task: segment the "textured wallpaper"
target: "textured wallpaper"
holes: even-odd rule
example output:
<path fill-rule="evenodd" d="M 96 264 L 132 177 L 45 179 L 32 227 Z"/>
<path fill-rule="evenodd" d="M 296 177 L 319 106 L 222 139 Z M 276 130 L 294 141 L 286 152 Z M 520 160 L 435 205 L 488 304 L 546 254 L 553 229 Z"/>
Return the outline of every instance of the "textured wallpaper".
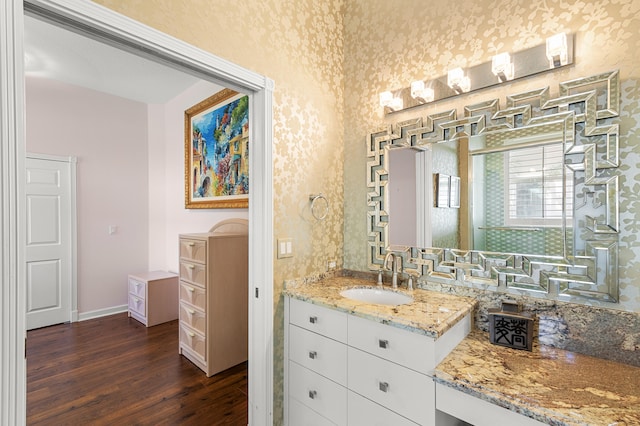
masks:
<path fill-rule="evenodd" d="M 620 143 L 621 167 L 620 218 L 621 224 L 619 269 L 621 293 L 620 304 L 600 304 L 609 308 L 640 312 L 640 241 L 638 237 L 640 210 L 640 99 L 637 51 L 640 46 L 640 2 L 607 0 L 597 2 L 557 0 L 535 1 L 491 1 L 461 0 L 452 7 L 449 1 L 437 0 L 426 3 L 416 0 L 377 1 L 365 0 L 348 0 L 345 9 L 345 195 L 345 268 L 359 270 L 367 270 L 366 189 L 365 139 L 368 133 L 391 123 L 456 108 L 462 117 L 462 106 L 498 97 L 504 106 L 504 96 L 550 85 L 552 93 L 558 94 L 558 83 L 620 68 L 622 93 Z M 410 81 L 444 76 L 449 68 L 470 66 L 489 61 L 493 55 L 502 51 L 516 51 L 543 43 L 546 37 L 562 31 L 576 34 L 575 65 L 566 68 L 440 102 L 384 117 L 378 103 L 378 92 L 410 86 Z"/>

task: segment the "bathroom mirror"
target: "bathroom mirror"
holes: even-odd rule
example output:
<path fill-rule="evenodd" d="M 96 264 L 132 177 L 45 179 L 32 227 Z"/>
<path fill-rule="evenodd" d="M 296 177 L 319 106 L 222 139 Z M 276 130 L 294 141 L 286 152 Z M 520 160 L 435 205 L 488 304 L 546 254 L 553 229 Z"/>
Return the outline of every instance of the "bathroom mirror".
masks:
<path fill-rule="evenodd" d="M 400 122 L 368 136 L 368 209 L 370 269 L 378 270 L 388 249 L 404 254 L 406 265 L 427 278 L 506 291 L 533 292 L 553 298 L 593 299 L 614 302 L 618 299 L 617 257 L 618 243 L 618 124 L 619 90 L 618 71 L 560 83 L 558 96 L 551 98 L 549 88 L 508 96 L 502 109 L 497 99 L 464 107 L 464 117 L 457 119 L 455 110 Z"/>

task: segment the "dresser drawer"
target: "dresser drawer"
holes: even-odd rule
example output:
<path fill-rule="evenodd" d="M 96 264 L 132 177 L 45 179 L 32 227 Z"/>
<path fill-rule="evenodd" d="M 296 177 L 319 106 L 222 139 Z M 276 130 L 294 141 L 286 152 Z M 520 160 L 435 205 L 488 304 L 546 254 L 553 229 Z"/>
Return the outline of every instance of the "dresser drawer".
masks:
<path fill-rule="evenodd" d="M 290 398 L 288 408 L 289 416 L 287 424 L 289 426 L 297 426 L 301 425 L 308 426 L 336 426 L 335 424 L 293 398 Z"/>
<path fill-rule="evenodd" d="M 346 345 L 296 326 L 291 325 L 289 332 L 290 341 L 289 344 L 289 358 L 297 363 L 330 379 L 342 385 L 346 385 L 347 373 L 347 349 Z"/>
<path fill-rule="evenodd" d="M 341 342 L 346 343 L 347 339 L 347 314 L 345 313 L 323 307 L 295 299 L 290 299 L 290 323 Z"/>
<path fill-rule="evenodd" d="M 195 263 L 186 261 L 180 261 L 180 279 L 188 281 L 204 287 L 206 282 L 206 269 L 205 265 Z"/>
<path fill-rule="evenodd" d="M 146 290 L 146 283 L 141 281 L 136 280 L 130 277 L 128 279 L 128 283 L 129 293 L 143 299 L 145 298 Z"/>
<path fill-rule="evenodd" d="M 295 399 L 338 425 L 346 425 L 347 413 L 347 392 L 346 388 L 324 377 L 305 368 L 294 362 L 289 361 L 289 393 L 290 397 Z"/>
<path fill-rule="evenodd" d="M 205 337 L 184 323 L 180 321 L 180 343 L 186 346 L 198 355 L 204 361 L 206 354 L 206 344 Z"/>
<path fill-rule="evenodd" d="M 206 328 L 206 315 L 204 311 L 196 308 L 182 301 L 180 303 L 180 310 L 179 317 L 182 322 L 186 324 L 190 327 L 203 334 L 205 334 Z"/>
<path fill-rule="evenodd" d="M 146 304 L 144 299 L 132 294 L 128 294 L 128 306 L 130 310 L 142 316 L 146 316 Z"/>
<path fill-rule="evenodd" d="M 350 389 L 367 398 L 421 425 L 429 425 L 434 423 L 435 403 L 434 381 L 429 377 L 388 361 L 366 353 L 354 348 L 348 347 L 348 381 Z"/>
<path fill-rule="evenodd" d="M 180 259 L 188 260 L 194 262 L 205 263 L 207 253 L 206 242 L 200 240 L 180 239 L 180 246 L 179 251 Z"/>
<path fill-rule="evenodd" d="M 348 426 L 418 426 L 419 425 L 382 406 L 375 403 L 349 390 L 348 395 Z"/>
<path fill-rule="evenodd" d="M 187 283 L 181 281 L 179 294 L 180 296 L 180 300 L 185 301 L 190 304 L 205 311 L 206 307 L 206 293 L 205 289 L 191 284 Z"/>
<path fill-rule="evenodd" d="M 349 336 L 348 340 L 349 345 L 425 374 L 430 374 L 435 366 L 433 364 L 434 340 L 430 337 L 353 316 L 349 316 Z"/>

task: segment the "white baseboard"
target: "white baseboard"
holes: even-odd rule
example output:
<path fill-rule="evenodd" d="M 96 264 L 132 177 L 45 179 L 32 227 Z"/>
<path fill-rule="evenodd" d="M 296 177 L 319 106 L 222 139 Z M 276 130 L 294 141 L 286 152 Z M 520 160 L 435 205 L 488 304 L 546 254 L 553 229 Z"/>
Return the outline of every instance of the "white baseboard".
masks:
<path fill-rule="evenodd" d="M 119 313 L 128 312 L 128 305 L 121 305 L 97 310 L 80 313 L 78 315 L 78 321 L 83 321 L 96 318 L 102 317 Z"/>

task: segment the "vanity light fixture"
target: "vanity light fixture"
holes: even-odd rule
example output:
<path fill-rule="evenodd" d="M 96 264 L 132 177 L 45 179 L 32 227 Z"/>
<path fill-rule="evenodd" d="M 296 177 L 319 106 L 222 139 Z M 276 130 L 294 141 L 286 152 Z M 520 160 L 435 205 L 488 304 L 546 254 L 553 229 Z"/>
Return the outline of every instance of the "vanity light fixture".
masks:
<path fill-rule="evenodd" d="M 497 76 L 500 82 L 503 82 L 511 80 L 514 78 L 514 63 L 512 62 L 510 54 L 508 52 L 504 52 L 497 55 L 493 56 L 492 61 L 492 73 Z"/>
<path fill-rule="evenodd" d="M 546 39 L 546 55 L 549 61 L 550 68 L 555 68 L 564 65 L 568 64 L 568 56 L 567 37 L 565 33 L 560 33 Z"/>
<path fill-rule="evenodd" d="M 448 86 L 452 89 L 458 94 L 465 93 L 470 90 L 471 85 L 469 77 L 464 75 L 464 70 L 459 67 L 448 71 Z"/>
<path fill-rule="evenodd" d="M 428 103 L 433 101 L 435 97 L 434 89 L 426 87 L 424 81 L 419 80 L 411 83 L 411 97 L 420 103 Z"/>
<path fill-rule="evenodd" d="M 389 91 L 385 91 L 380 93 L 379 98 L 380 106 L 388 110 L 393 112 L 394 111 L 403 109 L 403 104 L 402 99 L 394 97 L 393 93 Z"/>

